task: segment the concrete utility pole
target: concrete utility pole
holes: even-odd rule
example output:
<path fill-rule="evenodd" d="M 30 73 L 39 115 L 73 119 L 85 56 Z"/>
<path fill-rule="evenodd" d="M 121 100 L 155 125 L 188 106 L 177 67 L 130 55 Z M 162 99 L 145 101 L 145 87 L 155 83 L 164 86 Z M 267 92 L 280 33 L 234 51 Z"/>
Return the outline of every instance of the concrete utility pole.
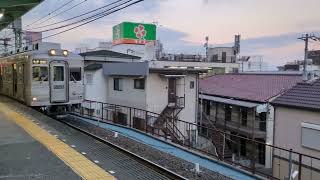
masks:
<path fill-rule="evenodd" d="M 298 39 L 305 41 L 305 52 L 304 56 L 303 71 L 303 80 L 308 80 L 307 71 L 306 67 L 307 67 L 308 51 L 309 39 L 315 41 L 320 41 L 320 38 L 313 35 L 309 35 L 308 33 L 306 34 L 304 34 L 306 35 L 299 38 Z"/>

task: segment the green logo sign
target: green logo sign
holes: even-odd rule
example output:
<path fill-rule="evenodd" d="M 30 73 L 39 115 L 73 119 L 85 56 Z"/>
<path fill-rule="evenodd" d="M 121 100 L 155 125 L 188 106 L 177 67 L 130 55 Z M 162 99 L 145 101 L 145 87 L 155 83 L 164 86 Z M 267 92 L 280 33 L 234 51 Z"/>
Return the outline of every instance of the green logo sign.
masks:
<path fill-rule="evenodd" d="M 117 25 L 113 27 L 113 43 L 114 45 L 119 44 L 145 44 L 156 40 L 156 26 L 153 24 L 134 23 L 130 22 L 124 22 L 122 23 Z"/>

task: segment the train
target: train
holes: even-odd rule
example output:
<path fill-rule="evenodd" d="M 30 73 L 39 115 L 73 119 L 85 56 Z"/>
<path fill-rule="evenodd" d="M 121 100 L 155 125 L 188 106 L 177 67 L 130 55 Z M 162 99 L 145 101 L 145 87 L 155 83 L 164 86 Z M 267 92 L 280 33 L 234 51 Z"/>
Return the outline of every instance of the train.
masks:
<path fill-rule="evenodd" d="M 61 45 L 57 43 L 41 42 L 19 49 L 14 52 L 7 53 L 7 55 L 0 57 L 0 94 L 4 95 L 17 100 L 28 106 L 52 112 L 62 112 L 67 110 L 82 103 L 84 96 L 84 82 L 83 78 L 84 70 L 84 61 L 82 57 L 67 50 L 61 48 Z"/>

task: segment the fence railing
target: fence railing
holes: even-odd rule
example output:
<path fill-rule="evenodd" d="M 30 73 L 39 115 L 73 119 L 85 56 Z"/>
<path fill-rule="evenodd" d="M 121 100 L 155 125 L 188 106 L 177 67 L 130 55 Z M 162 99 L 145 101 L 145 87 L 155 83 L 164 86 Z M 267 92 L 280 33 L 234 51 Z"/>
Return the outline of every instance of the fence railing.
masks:
<path fill-rule="evenodd" d="M 73 112 L 98 120 L 103 123 L 113 123 L 139 130 L 164 140 L 173 142 L 188 148 L 202 153 L 208 156 L 230 164 L 239 168 L 260 176 L 272 179 L 286 179 L 289 175 L 289 168 L 292 175 L 296 175 L 295 179 L 304 180 L 316 180 L 320 179 L 320 158 L 311 156 L 286 149 L 267 144 L 263 140 L 259 139 L 248 138 L 235 133 L 222 130 L 211 125 L 204 126 L 199 124 L 189 122 L 170 117 L 165 117 L 165 123 L 160 127 L 155 123 L 158 118 L 163 118 L 160 114 L 136 108 L 86 100 L 77 108 L 72 109 Z M 220 156 L 216 153 L 220 145 L 223 151 L 222 154 L 227 154 L 227 150 L 231 151 L 233 157 Z M 165 128 L 169 131 L 173 131 L 180 130 L 176 135 L 184 137 L 173 137 L 172 133 L 166 132 Z M 223 138 L 214 139 L 218 135 Z M 179 143 L 176 139 L 180 139 Z"/>

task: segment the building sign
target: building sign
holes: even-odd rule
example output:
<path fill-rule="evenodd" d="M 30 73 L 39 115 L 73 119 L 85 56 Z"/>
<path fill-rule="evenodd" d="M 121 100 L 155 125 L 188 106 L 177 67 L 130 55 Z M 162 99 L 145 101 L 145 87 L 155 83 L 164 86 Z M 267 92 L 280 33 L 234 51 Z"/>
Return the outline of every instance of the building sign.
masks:
<path fill-rule="evenodd" d="M 153 24 L 131 23 L 133 22 L 123 22 L 113 27 L 113 45 L 122 44 L 139 44 L 143 45 L 148 43 L 151 42 L 155 42 L 156 38 L 156 26 Z"/>

